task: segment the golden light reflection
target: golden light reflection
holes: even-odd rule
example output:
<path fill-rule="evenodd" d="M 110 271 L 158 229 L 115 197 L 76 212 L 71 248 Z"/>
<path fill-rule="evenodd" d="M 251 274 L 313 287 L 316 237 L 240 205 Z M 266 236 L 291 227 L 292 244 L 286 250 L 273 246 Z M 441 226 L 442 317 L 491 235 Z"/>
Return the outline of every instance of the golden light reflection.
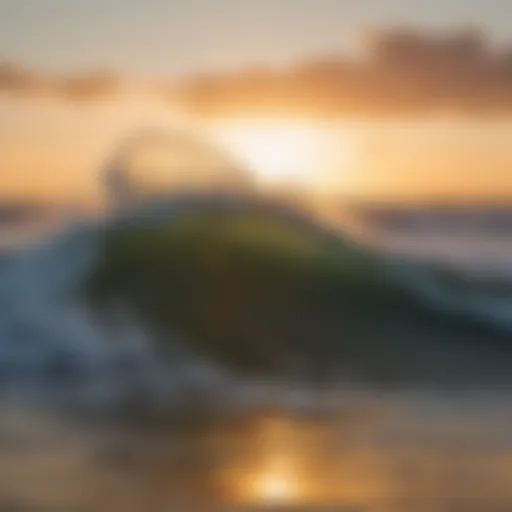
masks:
<path fill-rule="evenodd" d="M 297 446 L 294 434 L 295 430 L 293 423 L 274 418 L 268 418 L 262 421 L 254 440 L 257 446 L 258 458 L 256 466 L 251 468 L 250 475 L 247 475 L 246 500 L 273 507 L 278 506 L 285 506 L 300 502 L 302 498 L 303 476 L 297 455 Z"/>
<path fill-rule="evenodd" d="M 296 499 L 296 484 L 293 480 L 293 477 L 283 472 L 270 471 L 267 473 L 263 473 L 260 477 L 255 490 L 257 495 L 264 504 L 275 505 L 290 503 Z"/>

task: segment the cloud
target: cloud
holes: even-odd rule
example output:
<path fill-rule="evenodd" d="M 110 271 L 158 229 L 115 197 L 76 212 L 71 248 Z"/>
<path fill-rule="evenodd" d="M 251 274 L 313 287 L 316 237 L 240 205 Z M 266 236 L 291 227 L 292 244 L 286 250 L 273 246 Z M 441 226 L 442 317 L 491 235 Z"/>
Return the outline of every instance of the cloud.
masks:
<path fill-rule="evenodd" d="M 199 77 L 183 82 L 177 90 L 177 94 L 186 106 L 203 115 L 241 111 L 261 111 L 277 109 L 321 115 L 356 114 L 388 114 L 424 111 L 456 111 L 470 113 L 478 111 L 498 111 L 512 108 L 512 46 L 497 46 L 480 31 L 467 29 L 445 32 L 433 32 L 404 28 L 375 31 L 367 38 L 362 56 L 356 59 L 341 55 L 325 59 L 315 59 L 281 71 L 238 72 L 227 75 L 215 75 Z"/>
<path fill-rule="evenodd" d="M 76 101 L 81 100 L 92 100 L 115 96 L 120 91 L 121 79 L 115 75 L 107 72 L 94 72 L 65 76 L 57 76 L 37 72 L 13 63 L 0 63 L 0 92 L 26 97 L 55 97 L 59 99 Z"/>
<path fill-rule="evenodd" d="M 68 99 L 75 100 L 90 100 L 106 98 L 115 96 L 119 93 L 122 79 L 111 73 L 105 72 L 91 73 L 66 77 L 58 81 L 55 88 L 58 96 Z"/>
<path fill-rule="evenodd" d="M 147 85 L 155 94 L 202 116 L 238 114 L 301 114 L 313 116 L 382 115 L 416 114 L 437 112 L 478 113 L 512 113 L 512 43 L 499 45 L 481 31 L 472 29 L 433 31 L 405 27 L 377 30 L 366 35 L 360 56 L 332 55 L 300 62 L 294 66 L 282 69 L 250 68 L 228 73 L 201 74 L 178 82 L 171 80 L 158 80 Z M 34 71 L 12 63 L 0 64 L 0 92 L 26 96 L 48 96 L 68 101 L 87 101 L 114 97 L 122 91 L 127 79 L 107 71 L 59 76 Z"/>
<path fill-rule="evenodd" d="M 38 95 L 48 91 L 49 85 L 47 78 L 20 66 L 12 63 L 0 63 L 0 92 L 13 93 L 23 95 Z"/>

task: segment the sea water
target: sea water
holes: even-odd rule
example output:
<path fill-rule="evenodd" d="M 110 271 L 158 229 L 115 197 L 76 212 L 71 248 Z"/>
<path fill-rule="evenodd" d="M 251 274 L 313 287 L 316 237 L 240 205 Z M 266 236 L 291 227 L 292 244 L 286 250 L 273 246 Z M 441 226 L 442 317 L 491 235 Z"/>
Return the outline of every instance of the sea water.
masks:
<path fill-rule="evenodd" d="M 451 390 L 409 386 L 390 390 L 348 381 L 320 387 L 297 381 L 245 379 L 202 361 L 181 358 L 164 362 L 152 351 L 150 341 L 132 313 L 120 307 L 115 313 L 116 329 L 105 329 L 89 311 L 80 292 L 81 280 L 98 256 L 101 246 L 101 225 L 87 221 L 28 246 L 11 251 L 0 263 L 0 388 L 2 413 L 0 417 L 0 510 L 157 511 L 286 510 L 396 512 L 495 512 L 512 510 L 512 451 L 510 391 L 507 387 Z M 407 253 L 407 243 L 420 259 L 444 258 L 461 267 L 499 269 L 506 275 L 511 266 L 506 239 L 480 240 L 476 237 L 462 245 L 440 237 L 428 241 L 379 239 L 385 252 Z"/>

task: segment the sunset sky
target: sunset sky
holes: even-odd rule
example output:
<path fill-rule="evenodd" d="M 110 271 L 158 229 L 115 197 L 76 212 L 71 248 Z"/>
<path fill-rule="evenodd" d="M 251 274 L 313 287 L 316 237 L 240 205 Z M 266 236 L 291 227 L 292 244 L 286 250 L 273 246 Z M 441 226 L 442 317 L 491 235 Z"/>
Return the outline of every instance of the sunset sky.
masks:
<path fill-rule="evenodd" d="M 144 73 L 161 75 L 180 74 L 211 68 L 239 66 L 261 62 L 292 62 L 309 54 L 316 55 L 351 47 L 359 30 L 366 27 L 404 25 L 444 28 L 463 25 L 477 25 L 499 39 L 507 39 L 512 32 L 512 4 L 506 0 L 217 0 L 0 0 L 0 57 L 40 68 L 69 71 L 84 70 L 101 67 L 134 74 Z"/>
<path fill-rule="evenodd" d="M 224 145 L 258 170 L 261 177 L 299 176 L 309 184 L 316 179 L 325 189 L 336 190 L 340 195 L 376 198 L 483 198 L 512 195 L 512 146 L 512 114 L 496 120 L 474 116 L 473 108 L 489 98 L 496 110 L 507 112 L 512 104 L 512 3 L 508 0 L 357 0 L 85 0 L 0 0 L 0 63 L 9 63 L 0 70 L 0 195 L 84 200 L 98 194 L 98 171 L 105 157 L 123 136 L 139 126 L 181 124 L 183 117 L 180 107 L 161 93 L 175 81 L 207 73 L 218 76 L 232 110 L 223 117 L 224 104 L 215 105 L 221 113 L 207 125 Z M 379 29 L 394 30 L 397 26 L 434 35 L 419 42 L 424 61 L 412 71 L 392 68 L 394 79 L 386 85 L 399 106 L 412 99 L 429 112 L 430 82 L 442 86 L 433 106 L 446 108 L 446 97 L 464 99 L 464 119 L 427 119 L 424 112 L 403 119 L 393 103 L 385 118 L 371 118 L 365 110 L 365 122 L 346 118 L 340 112 L 319 127 L 305 115 L 285 118 L 266 104 L 265 121 L 250 125 L 262 99 L 258 90 L 250 112 L 234 100 L 248 92 L 225 73 L 262 68 L 286 69 L 314 59 L 343 55 L 338 67 L 337 101 L 351 105 L 377 107 L 381 85 L 383 56 L 376 54 L 368 72 L 341 71 L 347 58 L 364 61 L 368 35 Z M 464 39 L 453 55 L 464 64 L 447 83 L 437 50 L 437 34 L 450 34 L 467 27 L 476 27 L 483 35 L 482 43 Z M 294 106 L 300 110 L 301 87 L 284 92 L 286 97 L 296 96 Z M 404 55 L 415 64 L 416 54 Z M 265 82 L 267 97 L 274 90 Z M 123 92 L 112 93 L 119 84 Z M 310 162 L 312 170 L 305 169 L 305 162 Z"/>

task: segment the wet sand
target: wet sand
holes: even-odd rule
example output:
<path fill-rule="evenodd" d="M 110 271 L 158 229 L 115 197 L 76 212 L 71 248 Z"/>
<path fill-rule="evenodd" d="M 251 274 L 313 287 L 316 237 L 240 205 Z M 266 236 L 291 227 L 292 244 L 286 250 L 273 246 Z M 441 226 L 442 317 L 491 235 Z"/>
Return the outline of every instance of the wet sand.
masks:
<path fill-rule="evenodd" d="M 492 395 L 445 397 L 431 393 L 413 393 L 343 398 L 337 410 L 324 415 L 289 414 L 275 409 L 200 421 L 119 422 L 80 419 L 4 406 L 0 422 L 0 511 L 20 510 L 133 512 L 146 511 L 234 511 L 283 510 L 397 512 L 502 512 L 512 510 L 512 436 L 509 431 L 512 414 L 505 392 Z"/>

